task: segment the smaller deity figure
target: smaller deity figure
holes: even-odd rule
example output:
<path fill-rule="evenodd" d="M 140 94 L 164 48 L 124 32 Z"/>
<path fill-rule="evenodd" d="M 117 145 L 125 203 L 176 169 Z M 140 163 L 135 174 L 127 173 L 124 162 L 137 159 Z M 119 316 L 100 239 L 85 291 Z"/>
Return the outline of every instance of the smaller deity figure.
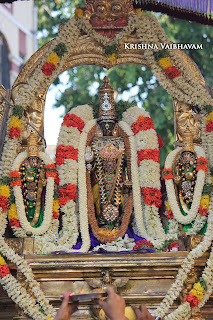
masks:
<path fill-rule="evenodd" d="M 125 134 L 119 127 L 115 113 L 114 92 L 110 86 L 108 78 L 105 76 L 103 85 L 99 90 L 100 106 L 99 113 L 99 117 L 97 121 L 97 125 L 94 129 L 94 133 L 89 134 L 90 138 L 86 147 L 85 158 L 87 164 L 88 176 L 88 183 L 92 189 L 92 195 L 93 199 L 89 196 L 89 206 L 90 222 L 94 235 L 102 242 L 106 242 L 114 240 L 125 233 L 128 226 L 130 217 L 132 210 L 132 202 L 131 181 L 130 164 L 128 161 L 127 140 Z"/>
<path fill-rule="evenodd" d="M 193 110 L 189 105 L 176 102 L 175 104 L 176 112 L 176 131 L 177 145 L 181 145 L 182 147 L 176 149 L 169 154 L 166 160 L 164 172 L 165 176 L 168 200 L 171 211 L 169 214 L 169 223 L 167 229 L 170 233 L 177 233 L 181 232 L 182 236 L 206 232 L 205 231 L 206 224 L 207 208 L 203 210 L 202 205 L 203 191 L 208 162 L 205 158 L 205 153 L 202 147 L 198 145 L 201 141 L 200 135 L 201 131 L 201 121 L 198 114 L 193 111 Z"/>
<path fill-rule="evenodd" d="M 20 167 L 22 186 L 24 203 L 25 205 L 25 210 L 26 216 L 31 226 L 36 228 L 42 224 L 43 219 L 44 199 L 46 182 L 45 173 L 44 162 L 40 159 L 38 150 L 37 145 L 37 139 L 35 134 L 31 133 L 28 139 L 27 157 L 22 163 Z"/>
<path fill-rule="evenodd" d="M 119 1 L 117 0 L 110 0 L 108 1 L 104 0 L 100 1 L 94 0 L 86 0 L 86 14 L 90 20 L 91 25 L 92 25 L 96 32 L 100 34 L 109 38 L 114 38 L 122 29 L 124 27 L 128 24 L 128 18 L 129 14 L 133 13 L 132 1 L 128 0 Z"/>
<path fill-rule="evenodd" d="M 180 153 L 179 158 L 174 168 L 175 174 L 174 180 L 176 188 L 176 194 L 179 199 L 180 204 L 185 214 L 188 214 L 193 200 L 193 196 L 197 175 L 196 166 L 197 168 L 197 156 L 196 156 L 193 144 L 193 137 L 185 132 L 182 138 L 184 139 L 181 155 Z"/>

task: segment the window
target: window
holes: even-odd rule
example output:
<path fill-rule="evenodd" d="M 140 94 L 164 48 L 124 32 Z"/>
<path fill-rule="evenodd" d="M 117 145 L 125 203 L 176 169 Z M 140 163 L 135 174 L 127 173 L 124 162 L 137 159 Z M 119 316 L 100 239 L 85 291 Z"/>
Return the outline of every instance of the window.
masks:
<path fill-rule="evenodd" d="M 10 87 L 10 66 L 9 57 L 9 53 L 6 42 L 1 34 L 0 35 L 0 84 L 1 84 L 6 88 L 4 89 L 9 89 Z"/>

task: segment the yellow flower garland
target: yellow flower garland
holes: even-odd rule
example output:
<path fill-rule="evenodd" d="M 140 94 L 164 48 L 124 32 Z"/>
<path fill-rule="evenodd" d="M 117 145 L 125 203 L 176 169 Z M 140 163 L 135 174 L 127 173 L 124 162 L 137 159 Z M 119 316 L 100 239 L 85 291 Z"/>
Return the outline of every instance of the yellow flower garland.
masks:
<path fill-rule="evenodd" d="M 58 200 L 53 200 L 53 211 L 54 211 L 58 212 L 59 208 L 60 208 Z"/>
<path fill-rule="evenodd" d="M 209 113 L 209 114 L 205 119 L 206 123 L 208 121 L 213 121 L 213 111 Z"/>
<path fill-rule="evenodd" d="M 0 196 L 6 196 L 4 197 L 9 198 L 10 194 L 10 187 L 6 185 L 0 185 Z"/>
<path fill-rule="evenodd" d="M 199 282 L 197 283 L 195 283 L 192 290 L 191 289 L 190 294 L 193 294 L 195 296 L 201 301 L 205 292 L 204 288 L 203 288 Z"/>
<path fill-rule="evenodd" d="M 6 263 L 3 257 L 1 255 L 0 257 L 0 265 L 6 265 Z"/>
<path fill-rule="evenodd" d="M 21 121 L 18 116 L 12 116 L 10 121 L 9 124 L 9 129 L 11 129 L 13 127 L 17 128 L 21 130 L 22 123 L 21 122 Z"/>
<path fill-rule="evenodd" d="M 200 206 L 201 206 L 205 209 L 208 209 L 209 205 L 209 195 L 204 195 L 201 197 Z"/>
<path fill-rule="evenodd" d="M 168 67 L 172 67 L 173 65 L 173 64 L 170 57 L 165 57 L 167 58 L 161 58 L 158 62 L 158 63 L 163 70 L 167 69 Z"/>
<path fill-rule="evenodd" d="M 60 57 L 54 52 L 52 52 L 48 57 L 46 62 L 49 63 L 54 63 L 52 64 L 57 65 L 60 60 Z"/>
<path fill-rule="evenodd" d="M 8 210 L 8 219 L 11 220 L 13 218 L 18 220 L 18 218 L 16 206 L 15 204 L 11 204 Z"/>

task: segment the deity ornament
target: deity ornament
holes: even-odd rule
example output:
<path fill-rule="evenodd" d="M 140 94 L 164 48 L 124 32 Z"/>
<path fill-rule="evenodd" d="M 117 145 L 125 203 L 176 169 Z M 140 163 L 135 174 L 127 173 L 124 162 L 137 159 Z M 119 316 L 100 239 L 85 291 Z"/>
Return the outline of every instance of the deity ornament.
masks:
<path fill-rule="evenodd" d="M 128 18 L 130 14 L 134 12 L 132 2 L 131 0 L 108 0 L 110 1 L 104 0 L 99 1 L 97 0 L 86 0 L 86 9 L 85 14 L 88 18 L 95 31 L 103 36 L 105 36 L 112 39 L 121 31 L 123 27 L 127 26 L 128 22 Z"/>
<path fill-rule="evenodd" d="M 39 156 L 39 154 L 37 146 L 38 140 L 35 134 L 31 133 L 27 141 L 28 145 L 27 153 L 27 157 L 22 163 L 20 167 L 22 186 L 25 209 L 26 216 L 32 227 L 36 227 L 40 226 L 43 220 L 43 215 L 44 197 L 46 182 L 44 164 L 43 160 Z"/>
<path fill-rule="evenodd" d="M 105 77 L 102 85 L 99 90 L 99 116 L 97 120 L 97 125 L 88 133 L 87 146 L 85 152 L 85 157 L 87 172 L 88 206 L 89 220 L 93 234 L 103 243 L 112 241 L 125 234 L 127 228 L 129 223 L 132 210 L 132 200 L 130 158 L 128 137 L 120 127 L 119 128 L 115 111 L 114 92 L 112 88 L 109 84 L 109 79 Z"/>

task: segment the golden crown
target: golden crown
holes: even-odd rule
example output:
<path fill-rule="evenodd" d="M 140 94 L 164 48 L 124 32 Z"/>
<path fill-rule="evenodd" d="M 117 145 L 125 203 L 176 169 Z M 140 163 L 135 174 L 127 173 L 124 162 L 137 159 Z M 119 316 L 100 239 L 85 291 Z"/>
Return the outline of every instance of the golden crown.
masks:
<path fill-rule="evenodd" d="M 105 120 L 116 119 L 115 106 L 114 96 L 114 92 L 113 88 L 109 85 L 109 79 L 105 76 L 103 81 L 103 85 L 99 88 L 99 116 L 98 120 Z"/>

